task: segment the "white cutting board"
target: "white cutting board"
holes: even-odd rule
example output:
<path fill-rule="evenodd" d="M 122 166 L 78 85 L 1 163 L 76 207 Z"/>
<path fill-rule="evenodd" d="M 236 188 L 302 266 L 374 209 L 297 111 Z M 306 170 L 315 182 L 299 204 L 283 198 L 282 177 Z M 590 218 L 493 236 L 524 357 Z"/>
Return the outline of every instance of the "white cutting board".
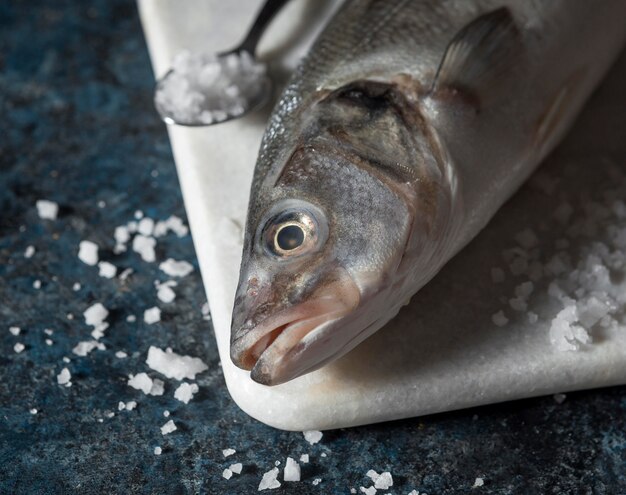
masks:
<path fill-rule="evenodd" d="M 234 367 L 229 356 L 230 318 L 237 280 L 248 194 L 257 153 L 270 107 L 235 121 L 208 128 L 168 128 L 201 271 L 204 280 L 226 383 L 235 402 L 247 413 L 268 425 L 287 430 L 329 429 L 403 418 L 544 394 L 626 383 L 626 326 L 595 336 L 593 344 L 578 352 L 559 352 L 547 339 L 551 319 L 561 306 L 546 296 L 546 287 L 539 283 L 530 306 L 541 314 L 540 322 L 530 325 L 525 315 L 511 310 L 506 303 L 516 285 L 528 279 L 511 275 L 502 256 L 502 250 L 515 246 L 514 234 L 531 227 L 547 247 L 563 235 L 563 228 L 550 215 L 564 197 L 576 206 L 581 189 L 593 196 L 607 187 L 618 187 L 626 199 L 626 182 L 616 180 L 606 156 L 626 158 L 626 146 L 621 142 L 626 125 L 626 112 L 616 103 L 626 82 L 626 60 L 624 56 L 559 150 L 530 182 L 498 214 L 485 231 L 463 251 L 382 330 L 335 363 L 281 386 L 267 387 L 254 383 L 246 372 Z M 156 77 L 166 72 L 174 55 L 182 49 L 215 52 L 237 45 L 261 4 L 260 0 L 137 0 Z M 340 1 L 293 0 L 272 24 L 259 49 L 281 85 Z M 512 321 L 502 329 L 492 324 L 491 315 L 502 308 Z M 490 271 L 493 266 L 503 267 L 508 274 L 505 283 L 493 284 Z"/>

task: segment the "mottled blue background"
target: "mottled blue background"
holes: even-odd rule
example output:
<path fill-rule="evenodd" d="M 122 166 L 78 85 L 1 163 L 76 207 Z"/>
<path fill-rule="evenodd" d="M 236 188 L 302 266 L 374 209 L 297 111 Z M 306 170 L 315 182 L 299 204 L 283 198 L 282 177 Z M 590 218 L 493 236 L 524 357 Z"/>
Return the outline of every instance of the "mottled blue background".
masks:
<path fill-rule="evenodd" d="M 0 494 L 205 493 L 254 494 L 262 474 L 289 455 L 311 454 L 311 463 L 303 466 L 303 482 L 284 486 L 272 493 L 349 493 L 349 487 L 370 486 L 366 470 L 391 470 L 395 484 L 390 493 L 405 494 L 414 488 L 432 495 L 464 493 L 523 494 L 626 494 L 626 387 L 573 393 L 559 406 L 550 396 L 428 417 L 324 433 L 321 443 L 310 447 L 299 433 L 278 432 L 247 417 L 231 400 L 225 388 L 210 324 L 199 311 L 205 299 L 198 269 L 178 285 L 176 303 L 164 305 L 162 322 L 148 327 L 140 320 L 143 310 L 156 304 L 153 280 L 165 278 L 155 264 L 142 263 L 135 253 L 113 254 L 112 229 L 130 220 L 137 208 L 154 218 L 185 215 L 166 132 L 151 106 L 153 78 L 134 1 L 125 0 L 77 1 L 13 0 L 0 3 L 0 348 Z M 200 392 L 187 406 L 173 399 L 174 382 L 168 380 L 163 397 L 148 397 L 126 386 L 127 374 L 146 370 L 144 362 L 148 345 L 170 346 L 180 353 L 202 356 L 210 368 L 199 377 Z M 110 327 L 103 339 L 108 351 L 95 351 L 83 359 L 70 354 L 73 346 L 90 335 L 80 316 L 87 306 L 98 300 L 111 310 Z M 136 271 L 126 282 L 105 279 L 77 260 L 77 245 L 84 238 L 100 244 L 102 258 Z M 185 259 L 197 266 L 190 236 L 180 239 L 170 235 L 158 242 L 157 258 Z M 39 220 L 34 204 L 41 197 L 57 201 L 61 207 L 58 221 Z M 58 387 L 55 376 L 63 368 L 62 356 L 71 356 L 72 388 Z M 159 432 L 167 408 L 180 429 L 164 438 Z M 242 474 L 227 481 L 220 476 L 223 469 L 237 460 L 245 464 Z M 116 413 L 118 400 L 138 400 L 136 411 Z M 44 327 L 54 329 L 53 346 L 45 345 Z M 30 244 L 38 250 L 33 258 L 25 259 L 22 252 Z M 7 331 L 12 324 L 25 329 L 17 339 Z M 235 447 L 237 454 L 224 460 L 221 449 Z M 26 351 L 16 355 L 12 347 L 17 341 L 25 343 Z M 113 352 L 122 349 L 131 354 L 127 360 L 116 359 Z M 485 478 L 485 487 L 471 490 L 475 477 Z M 138 323 L 126 323 L 129 313 L 139 315 Z M 162 456 L 152 454 L 155 445 L 163 446 Z M 43 282 L 40 291 L 32 287 L 36 278 Z M 71 286 L 78 281 L 83 288 L 75 293 Z M 317 487 L 310 484 L 316 476 L 323 480 Z"/>

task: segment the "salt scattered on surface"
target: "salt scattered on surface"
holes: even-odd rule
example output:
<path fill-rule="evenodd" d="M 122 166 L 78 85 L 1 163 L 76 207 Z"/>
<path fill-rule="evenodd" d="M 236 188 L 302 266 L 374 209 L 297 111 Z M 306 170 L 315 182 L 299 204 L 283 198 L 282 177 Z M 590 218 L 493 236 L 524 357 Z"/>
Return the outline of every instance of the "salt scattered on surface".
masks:
<path fill-rule="evenodd" d="M 161 237 L 165 235 L 170 231 L 175 233 L 179 238 L 187 235 L 189 230 L 187 226 L 184 225 L 183 221 L 178 217 L 172 214 L 167 220 L 163 221 L 158 221 L 155 225 L 153 234 L 155 238 Z"/>
<path fill-rule="evenodd" d="M 320 431 L 312 430 L 314 431 L 304 431 L 303 434 L 306 441 L 313 445 L 317 443 L 322 439 L 323 433 Z"/>
<path fill-rule="evenodd" d="M 161 312 L 160 308 L 156 307 L 152 307 L 144 311 L 143 319 L 145 323 L 150 325 L 159 322 L 161 319 Z"/>
<path fill-rule="evenodd" d="M 274 489 L 280 487 L 281 483 L 277 479 L 279 473 L 279 469 L 275 467 L 271 470 L 263 474 L 262 479 L 258 487 L 258 491 L 262 491 L 268 489 Z"/>
<path fill-rule="evenodd" d="M 95 327 L 91 334 L 93 338 L 97 340 L 103 336 L 105 331 L 109 325 L 105 321 L 109 313 L 107 309 L 100 303 L 95 303 L 84 311 L 83 314 L 86 324 Z"/>
<path fill-rule="evenodd" d="M 156 255 L 155 251 L 156 241 L 154 238 L 139 234 L 134 237 L 132 245 L 132 249 L 140 255 L 143 261 L 150 262 L 154 262 L 156 259 Z"/>
<path fill-rule="evenodd" d="M 322 479 L 320 478 L 316 478 L 312 481 L 312 485 L 317 486 L 320 482 L 321 484 Z"/>
<path fill-rule="evenodd" d="M 134 315 L 129 315 L 126 317 L 126 321 L 130 323 L 135 322 L 136 320 L 136 316 Z"/>
<path fill-rule="evenodd" d="M 91 266 L 95 266 L 98 261 L 98 246 L 93 242 L 84 240 L 86 241 L 80 241 L 79 248 L 78 258 L 84 263 Z"/>
<path fill-rule="evenodd" d="M 104 350 L 106 349 L 105 345 L 95 340 L 90 341 L 83 341 L 78 343 L 72 350 L 73 353 L 79 356 L 83 357 L 88 355 L 92 351 L 97 348 L 100 350 Z"/>
<path fill-rule="evenodd" d="M 159 264 L 159 269 L 168 275 L 174 277 L 184 277 L 193 271 L 193 266 L 188 262 L 183 260 L 181 261 L 177 261 L 169 257 L 167 260 Z"/>
<path fill-rule="evenodd" d="M 174 301 L 177 296 L 172 288 L 178 285 L 175 281 L 167 281 L 163 283 L 157 283 L 156 287 L 157 289 L 157 298 L 161 301 L 165 303 L 170 303 Z"/>
<path fill-rule="evenodd" d="M 126 352 L 122 351 L 116 351 L 115 353 L 115 357 L 119 359 L 123 359 L 129 356 L 128 355 Z"/>
<path fill-rule="evenodd" d="M 114 277 L 117 272 L 117 268 L 113 264 L 103 261 L 98 263 L 99 272 L 99 276 L 110 279 Z"/>
<path fill-rule="evenodd" d="M 23 344 L 19 342 L 15 344 L 13 348 L 14 348 L 15 353 L 21 353 L 25 348 L 24 344 Z"/>
<path fill-rule="evenodd" d="M 53 345 L 53 341 L 50 339 L 45 339 L 45 341 L 46 345 L 50 346 Z"/>
<path fill-rule="evenodd" d="M 42 284 L 41 281 L 42 280 L 35 280 L 33 283 L 33 287 L 38 290 L 39 289 L 40 289 Z"/>
<path fill-rule="evenodd" d="M 129 375 L 129 379 L 127 383 L 130 387 L 140 390 L 145 394 L 149 394 L 152 388 L 153 382 L 151 378 L 145 373 L 140 373 L 136 375 Z"/>
<path fill-rule="evenodd" d="M 300 457 L 300 462 L 305 463 L 309 463 L 309 454 L 302 454 Z"/>
<path fill-rule="evenodd" d="M 243 466 L 242 463 L 235 463 L 231 465 L 230 464 L 229 468 L 232 472 L 236 474 L 240 474 L 242 470 Z"/>
<path fill-rule="evenodd" d="M 68 368 L 63 368 L 56 378 L 57 378 L 57 382 L 60 386 L 61 385 L 71 386 L 71 374 Z"/>
<path fill-rule="evenodd" d="M 167 410 L 166 409 L 163 413 L 164 418 L 165 417 L 169 417 L 170 416 L 170 412 Z"/>
<path fill-rule="evenodd" d="M 17 336 L 20 334 L 21 330 L 21 328 L 16 326 L 11 326 L 13 327 L 9 327 L 9 331 L 13 336 Z"/>
<path fill-rule="evenodd" d="M 152 369 L 164 375 L 169 378 L 173 378 L 177 380 L 182 380 L 186 378 L 190 380 L 194 380 L 196 375 L 208 369 L 208 367 L 201 359 L 193 357 L 180 355 L 173 352 L 167 352 L 153 346 L 149 348 L 146 364 Z"/>
<path fill-rule="evenodd" d="M 144 215 L 143 211 L 139 210 L 136 210 L 134 213 L 134 218 L 137 220 L 143 219 Z"/>
<path fill-rule="evenodd" d="M 46 200 L 37 200 L 36 205 L 38 216 L 42 219 L 56 220 L 58 213 L 58 204 L 52 201 Z"/>
<path fill-rule="evenodd" d="M 166 435 L 172 432 L 177 430 L 177 428 L 173 421 L 174 420 L 170 420 L 167 422 L 160 428 L 161 430 L 162 435 Z"/>
<path fill-rule="evenodd" d="M 30 245 L 28 246 L 27 246 L 24 252 L 24 257 L 28 259 L 29 258 L 30 258 L 35 254 L 35 250 L 34 246 Z"/>
<path fill-rule="evenodd" d="M 259 92 L 263 90 L 266 68 L 265 64 L 256 62 L 249 53 L 233 54 L 222 57 L 210 54 L 198 54 L 183 50 L 175 56 L 172 64 L 173 72 L 156 88 L 155 101 L 158 108 L 177 122 L 200 122 L 207 124 L 223 121 L 228 115 L 239 116 L 258 98 Z"/>
<path fill-rule="evenodd" d="M 392 476 L 389 472 L 383 472 L 375 481 L 375 485 L 374 485 L 376 489 L 387 490 L 393 485 L 393 481 Z"/>
<path fill-rule="evenodd" d="M 188 403 L 199 390 L 198 384 L 191 384 L 184 382 L 175 390 L 174 396 L 176 399 L 186 404 Z"/>
<path fill-rule="evenodd" d="M 299 465 L 292 457 L 287 457 L 286 463 L 284 469 L 284 474 L 283 478 L 285 482 L 293 482 L 300 481 L 301 475 L 301 470 Z"/>
<path fill-rule="evenodd" d="M 126 410 L 130 411 L 135 409 L 137 405 L 137 402 L 135 401 L 129 401 L 125 403 L 125 406 Z"/>
<path fill-rule="evenodd" d="M 509 321 L 509 320 L 505 315 L 503 311 L 502 310 L 492 315 L 492 322 L 497 326 L 501 327 L 506 325 Z"/>
<path fill-rule="evenodd" d="M 230 456 L 236 453 L 236 450 L 235 450 L 231 448 L 226 448 L 228 449 L 223 449 L 222 452 L 223 456 L 226 457 Z"/>
<path fill-rule="evenodd" d="M 484 486 L 484 479 L 479 477 L 477 478 L 476 478 L 472 487 L 473 488 L 481 487 Z"/>
<path fill-rule="evenodd" d="M 377 489 L 373 486 L 368 488 L 362 487 L 360 487 L 360 491 L 366 495 L 375 495 L 377 490 L 375 490 Z"/>
<path fill-rule="evenodd" d="M 162 448 L 158 446 L 153 449 L 154 455 L 161 455 L 162 453 Z"/>
<path fill-rule="evenodd" d="M 50 336 L 54 333 L 52 329 L 49 329 L 47 328 L 43 330 L 45 334 Z"/>
<path fill-rule="evenodd" d="M 137 229 L 138 233 L 144 236 L 150 236 L 153 234 L 155 222 L 151 218 L 145 217 L 139 221 Z"/>
<path fill-rule="evenodd" d="M 29 412 L 31 413 L 29 414 L 36 415 L 38 412 L 39 411 L 35 408 L 31 408 Z"/>
<path fill-rule="evenodd" d="M 232 477 L 233 473 L 230 469 L 226 468 L 228 469 L 224 469 L 222 473 L 222 477 L 228 480 L 229 479 Z"/>
<path fill-rule="evenodd" d="M 77 282 L 73 284 L 72 289 L 75 292 L 80 290 L 81 288 L 81 284 Z"/>

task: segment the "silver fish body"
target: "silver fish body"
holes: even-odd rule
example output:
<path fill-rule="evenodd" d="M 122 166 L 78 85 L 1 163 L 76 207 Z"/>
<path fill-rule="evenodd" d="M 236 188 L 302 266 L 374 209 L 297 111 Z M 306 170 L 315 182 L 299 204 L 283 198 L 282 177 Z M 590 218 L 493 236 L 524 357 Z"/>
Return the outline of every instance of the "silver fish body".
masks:
<path fill-rule="evenodd" d="M 294 75 L 275 108 L 261 146 L 251 192 L 239 285 L 233 312 L 231 356 L 237 366 L 250 370 L 253 380 L 269 385 L 286 382 L 340 357 L 383 326 L 455 254 L 476 235 L 561 138 L 622 47 L 626 36 L 626 2 L 615 0 L 496 1 L 492 0 L 351 0 L 343 6 Z"/>

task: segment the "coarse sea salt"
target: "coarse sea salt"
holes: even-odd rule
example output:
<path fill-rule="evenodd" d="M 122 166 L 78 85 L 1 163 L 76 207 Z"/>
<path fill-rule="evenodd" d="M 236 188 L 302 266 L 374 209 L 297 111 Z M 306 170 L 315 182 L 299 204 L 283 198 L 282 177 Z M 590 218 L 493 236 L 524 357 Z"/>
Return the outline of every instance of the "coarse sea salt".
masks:
<path fill-rule="evenodd" d="M 18 336 L 21 332 L 21 328 L 16 326 L 11 326 L 13 327 L 9 327 L 9 332 L 14 336 Z"/>
<path fill-rule="evenodd" d="M 129 356 L 128 355 L 126 352 L 122 351 L 116 351 L 115 353 L 115 357 L 119 359 L 123 359 Z"/>
<path fill-rule="evenodd" d="M 173 72 L 158 85 L 155 97 L 157 107 L 176 122 L 200 122 L 207 124 L 223 121 L 228 115 L 237 116 L 242 115 L 248 107 L 256 101 L 264 88 L 266 65 L 258 62 L 245 50 L 239 54 L 234 53 L 220 57 L 211 54 L 193 53 L 189 51 L 182 51 L 175 56 L 172 64 Z"/>
<path fill-rule="evenodd" d="M 84 240 L 79 243 L 79 247 L 78 258 L 84 263 L 90 266 L 95 266 L 98 262 L 98 245 L 91 241 Z"/>
<path fill-rule="evenodd" d="M 316 478 L 312 481 L 312 485 L 317 486 L 320 482 L 321 484 L 322 479 L 320 478 Z"/>
<path fill-rule="evenodd" d="M 242 470 L 243 466 L 242 463 L 233 463 L 235 464 L 231 464 L 228 469 L 232 470 L 230 471 L 236 474 L 240 474 Z"/>
<path fill-rule="evenodd" d="M 166 435 L 173 432 L 177 430 L 177 428 L 173 420 L 169 420 L 160 428 L 162 435 Z"/>
<path fill-rule="evenodd" d="M 263 474 L 262 479 L 258 487 L 258 491 L 262 491 L 268 489 L 275 489 L 280 487 L 281 483 L 277 479 L 280 470 L 276 467 Z"/>
<path fill-rule="evenodd" d="M 59 208 L 57 203 L 52 201 L 46 200 L 37 200 L 36 205 L 38 216 L 42 219 L 55 220 L 57 217 Z"/>
<path fill-rule="evenodd" d="M 35 415 L 39 412 L 38 411 L 36 408 L 32 408 L 29 410 L 30 414 Z"/>
<path fill-rule="evenodd" d="M 301 475 L 301 470 L 299 465 L 292 457 L 287 457 L 286 463 L 284 469 L 284 473 L 283 478 L 285 482 L 295 482 L 300 481 Z"/>
<path fill-rule="evenodd" d="M 77 355 L 82 357 L 86 356 L 95 349 L 104 350 L 106 349 L 105 345 L 95 340 L 89 341 L 83 341 L 78 343 L 72 350 L 73 353 Z"/>
<path fill-rule="evenodd" d="M 175 391 L 174 396 L 176 399 L 186 404 L 188 403 L 199 390 L 198 384 L 190 384 L 184 381 Z"/>
<path fill-rule="evenodd" d="M 159 396 L 164 394 L 164 381 L 157 379 L 152 379 L 145 373 L 140 373 L 136 375 L 130 374 L 127 384 L 131 387 L 141 391 L 145 394 L 148 395 Z"/>
<path fill-rule="evenodd" d="M 233 473 L 230 469 L 226 468 L 227 469 L 224 469 L 222 473 L 222 477 L 228 480 L 229 479 L 232 477 Z"/>
<path fill-rule="evenodd" d="M 19 353 L 18 354 L 24 351 L 25 347 L 22 343 L 19 342 L 15 344 L 13 348 L 14 348 L 15 353 Z"/>
<path fill-rule="evenodd" d="M 154 220 L 148 217 L 144 217 L 139 221 L 137 229 L 138 233 L 145 236 L 151 236 L 153 233 L 155 224 Z"/>
<path fill-rule="evenodd" d="M 387 490 L 393 485 L 393 480 L 392 475 L 388 472 L 383 472 L 377 478 L 374 485 L 376 489 Z"/>
<path fill-rule="evenodd" d="M 153 451 L 154 455 L 161 455 L 162 453 L 162 448 L 158 446 L 156 447 L 155 447 Z"/>
<path fill-rule="evenodd" d="M 117 268 L 111 263 L 104 261 L 98 263 L 99 272 L 99 276 L 110 279 L 114 277 L 117 272 Z"/>
<path fill-rule="evenodd" d="M 71 386 L 71 374 L 68 368 L 63 368 L 56 378 L 59 385 Z"/>
<path fill-rule="evenodd" d="M 228 457 L 236 453 L 236 450 L 235 450 L 231 448 L 221 450 L 224 457 Z"/>
<path fill-rule="evenodd" d="M 172 277 L 185 277 L 193 271 L 193 265 L 186 261 L 177 261 L 169 257 L 167 260 L 159 264 L 159 269 L 168 275 Z"/>
<path fill-rule="evenodd" d="M 165 303 L 170 303 L 174 301 L 176 297 L 176 295 L 172 287 L 177 286 L 177 282 L 173 281 L 167 281 L 162 283 L 156 282 L 157 294 L 157 298 L 161 301 Z"/>
<path fill-rule="evenodd" d="M 300 457 L 300 462 L 305 463 L 309 463 L 309 454 L 302 454 Z"/>
<path fill-rule="evenodd" d="M 132 245 L 132 249 L 139 254 L 143 261 L 150 262 L 154 262 L 156 259 L 156 255 L 155 251 L 156 241 L 154 238 L 139 234 L 134 237 Z"/>
<path fill-rule="evenodd" d="M 159 322 L 161 319 L 161 312 L 160 308 L 156 307 L 151 307 L 153 308 L 145 309 L 143 317 L 145 323 L 150 325 Z"/>
<path fill-rule="evenodd" d="M 324 434 L 320 431 L 315 430 L 311 430 L 309 431 L 305 431 L 304 430 L 303 435 L 305 439 L 309 444 L 313 445 L 319 442 Z"/>
<path fill-rule="evenodd" d="M 207 370 L 208 366 L 200 359 L 195 357 L 185 356 L 180 355 L 173 352 L 167 352 L 153 346 L 149 348 L 146 364 L 152 369 L 160 373 L 169 378 L 173 378 L 177 380 L 181 380 L 185 379 L 194 380 L 197 374 Z"/>
<path fill-rule="evenodd" d="M 363 487 L 360 487 L 360 491 L 366 495 L 375 495 L 377 490 L 376 489 L 374 486 L 372 486 L 367 488 Z"/>
<path fill-rule="evenodd" d="M 38 290 L 39 289 L 40 289 L 42 284 L 41 281 L 42 280 L 35 280 L 33 283 L 33 287 Z"/>
<path fill-rule="evenodd" d="M 24 257 L 28 259 L 29 258 L 33 258 L 31 257 L 35 254 L 35 250 L 34 246 L 30 245 L 28 246 L 27 246 L 24 252 Z"/>
<path fill-rule="evenodd" d="M 479 477 L 478 476 L 475 480 L 473 485 L 472 488 L 475 488 L 484 486 L 484 479 Z"/>

